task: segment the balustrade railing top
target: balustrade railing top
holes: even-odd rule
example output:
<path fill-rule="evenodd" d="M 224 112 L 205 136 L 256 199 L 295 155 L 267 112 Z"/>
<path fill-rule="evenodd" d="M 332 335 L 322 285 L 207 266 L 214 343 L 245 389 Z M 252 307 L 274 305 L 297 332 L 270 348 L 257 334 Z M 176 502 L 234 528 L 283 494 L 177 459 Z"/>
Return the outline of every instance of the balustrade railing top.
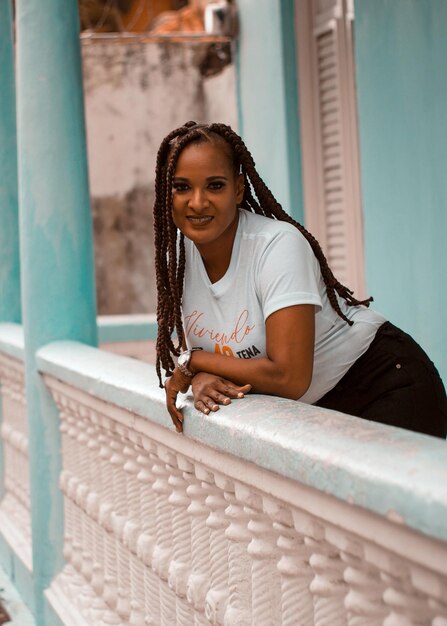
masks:
<path fill-rule="evenodd" d="M 24 335 L 23 328 L 21 325 L 13 323 L 0 323 L 0 351 L 22 361 L 24 358 Z"/>
<path fill-rule="evenodd" d="M 164 403 L 164 391 L 159 388 L 153 366 L 131 359 L 111 354 L 74 342 L 56 342 L 39 350 L 37 361 L 41 371 L 111 404 L 131 412 L 136 419 L 146 418 L 152 423 L 170 429 L 173 438 L 188 439 L 191 446 L 196 441 L 233 456 L 245 464 L 238 468 L 250 474 L 252 464 L 376 514 L 400 526 L 419 531 L 436 539 L 447 541 L 447 446 L 443 441 L 288 400 L 260 395 L 250 396 L 208 416 L 197 413 L 189 400 L 185 399 L 184 436 L 174 433 Z"/>

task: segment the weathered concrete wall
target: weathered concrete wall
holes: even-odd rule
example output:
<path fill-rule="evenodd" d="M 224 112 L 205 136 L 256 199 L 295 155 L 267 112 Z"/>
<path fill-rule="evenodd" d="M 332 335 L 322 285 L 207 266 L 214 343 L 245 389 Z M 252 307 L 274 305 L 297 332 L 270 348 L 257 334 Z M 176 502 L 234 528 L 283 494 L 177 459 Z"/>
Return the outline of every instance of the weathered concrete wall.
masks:
<path fill-rule="evenodd" d="M 156 306 L 153 251 L 152 208 L 154 193 L 154 172 L 156 153 L 161 139 L 172 129 L 191 119 L 198 121 L 221 121 L 237 127 L 237 120 L 234 65 L 229 65 L 220 74 L 207 78 L 203 76 L 203 64 L 210 45 L 196 40 L 178 42 L 163 40 L 125 42 L 83 40 L 84 83 L 88 140 L 90 183 L 95 233 L 95 248 L 98 298 L 98 313 L 105 314 L 138 313 L 153 312 Z"/>

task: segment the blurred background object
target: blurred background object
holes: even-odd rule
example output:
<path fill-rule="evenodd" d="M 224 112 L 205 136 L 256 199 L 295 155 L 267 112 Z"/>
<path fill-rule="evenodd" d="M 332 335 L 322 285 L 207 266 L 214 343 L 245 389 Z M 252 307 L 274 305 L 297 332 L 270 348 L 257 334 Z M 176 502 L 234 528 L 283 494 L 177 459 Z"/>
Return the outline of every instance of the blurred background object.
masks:
<path fill-rule="evenodd" d="M 235 6 L 233 0 L 220 0 L 216 2 L 208 0 L 165 0 L 79 0 L 79 6 L 81 25 L 81 30 L 102 33 L 120 32 L 125 33 L 142 33 L 149 32 L 153 34 L 182 33 L 204 33 L 223 36 L 232 36 L 236 31 Z"/>
<path fill-rule="evenodd" d="M 153 312 L 156 308 L 153 251 L 152 212 L 156 150 L 163 136 L 191 118 L 201 122 L 221 121 L 238 128 L 237 115 L 233 39 L 218 34 L 206 33 L 204 29 L 204 12 L 231 5 L 223 2 L 158 0 L 80 0 L 79 6 L 83 31 L 81 35 L 89 165 L 90 189 L 94 230 L 98 313 L 103 314 L 132 314 Z"/>

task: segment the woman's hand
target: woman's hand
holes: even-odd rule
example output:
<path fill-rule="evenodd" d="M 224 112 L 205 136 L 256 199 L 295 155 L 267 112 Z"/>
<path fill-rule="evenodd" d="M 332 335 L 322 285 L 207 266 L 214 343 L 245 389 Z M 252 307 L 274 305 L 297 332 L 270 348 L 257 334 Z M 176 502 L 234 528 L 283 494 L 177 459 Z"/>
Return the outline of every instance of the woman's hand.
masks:
<path fill-rule="evenodd" d="M 224 378 L 204 372 L 200 372 L 193 377 L 192 384 L 192 390 L 194 398 L 194 404 L 195 408 L 205 414 L 209 414 L 210 411 L 217 411 L 219 408 L 219 404 L 223 405 L 227 405 L 231 403 L 231 399 L 242 398 L 251 390 L 251 385 L 247 384 L 242 386 L 239 386 Z"/>
<path fill-rule="evenodd" d="M 176 367 L 171 377 L 167 378 L 165 383 L 166 401 L 167 409 L 176 428 L 177 432 L 182 432 L 183 428 L 182 424 L 183 418 L 181 411 L 176 406 L 176 402 L 178 393 L 186 393 L 191 383 L 191 377 L 189 377 L 184 374 Z"/>

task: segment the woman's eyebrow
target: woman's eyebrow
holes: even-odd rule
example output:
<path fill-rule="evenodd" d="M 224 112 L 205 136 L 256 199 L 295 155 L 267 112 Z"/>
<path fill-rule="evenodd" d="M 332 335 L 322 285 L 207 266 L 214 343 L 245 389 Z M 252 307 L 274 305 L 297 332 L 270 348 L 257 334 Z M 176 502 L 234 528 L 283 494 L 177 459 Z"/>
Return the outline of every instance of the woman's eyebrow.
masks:
<path fill-rule="evenodd" d="M 207 183 L 208 182 L 216 180 L 223 180 L 227 181 L 228 179 L 229 178 L 224 175 L 214 175 L 206 178 Z M 189 182 L 190 179 L 186 177 L 182 177 L 176 176 L 172 179 L 174 183 L 175 182 Z"/>

